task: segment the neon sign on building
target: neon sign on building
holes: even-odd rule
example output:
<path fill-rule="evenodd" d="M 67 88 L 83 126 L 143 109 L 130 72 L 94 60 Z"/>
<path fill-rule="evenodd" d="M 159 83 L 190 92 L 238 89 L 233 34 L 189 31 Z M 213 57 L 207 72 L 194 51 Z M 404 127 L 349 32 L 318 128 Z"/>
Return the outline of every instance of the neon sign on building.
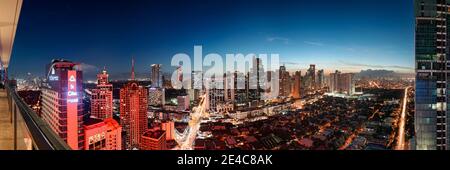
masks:
<path fill-rule="evenodd" d="M 67 104 L 67 142 L 72 149 L 78 149 L 78 103 L 77 86 L 76 75 L 77 77 L 77 72 L 73 70 L 69 70 L 68 73 L 68 84 L 67 89 L 68 87 Z"/>

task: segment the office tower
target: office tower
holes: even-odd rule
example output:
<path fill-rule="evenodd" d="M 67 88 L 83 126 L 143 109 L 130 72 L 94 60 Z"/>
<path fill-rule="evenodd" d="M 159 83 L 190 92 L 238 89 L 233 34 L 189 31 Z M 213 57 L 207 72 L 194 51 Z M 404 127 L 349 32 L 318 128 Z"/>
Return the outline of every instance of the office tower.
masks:
<path fill-rule="evenodd" d="M 147 88 L 141 87 L 135 79 L 134 81 L 134 59 L 132 62 L 132 68 L 131 79 L 125 86 L 120 89 L 120 111 L 121 125 L 125 134 L 125 149 L 131 149 L 138 148 L 140 143 L 141 135 L 147 130 L 148 126 L 147 110 L 148 106 L 148 93 Z"/>
<path fill-rule="evenodd" d="M 318 70 L 317 75 L 317 84 L 318 88 L 323 88 L 324 86 L 325 81 L 324 70 L 322 69 L 320 70 Z"/>
<path fill-rule="evenodd" d="M 327 84 L 329 84 L 329 92 L 334 93 L 336 93 L 337 86 L 338 84 L 338 78 L 340 74 L 340 73 L 337 69 L 335 72 L 330 74 L 330 78 L 329 81 L 331 81 Z"/>
<path fill-rule="evenodd" d="M 301 73 L 300 71 L 296 71 L 294 75 L 292 94 L 292 97 L 297 99 L 301 97 L 300 95 L 301 83 Z"/>
<path fill-rule="evenodd" d="M 166 133 L 164 130 L 150 129 L 151 130 L 147 130 L 143 135 L 142 133 L 141 140 L 140 149 L 143 150 L 165 150 L 167 149 L 166 144 Z"/>
<path fill-rule="evenodd" d="M 74 150 L 83 149 L 84 140 L 84 134 L 82 126 L 83 124 L 83 112 L 82 89 L 82 71 L 77 69 L 77 65 L 76 63 L 64 60 L 53 60 L 51 64 L 48 66 L 47 73 L 47 84 L 42 89 L 42 119 L 47 122 L 53 131 L 57 134 Z"/>
<path fill-rule="evenodd" d="M 112 84 L 109 83 L 107 71 L 104 69 L 101 73 L 97 75 L 97 86 L 96 88 L 91 90 L 91 116 L 101 119 L 112 118 L 113 108 L 113 88 Z"/>
<path fill-rule="evenodd" d="M 218 109 L 218 105 L 225 103 L 225 91 L 223 88 L 221 89 L 214 86 L 212 85 L 218 83 L 223 83 L 223 82 L 222 78 L 218 78 L 212 77 L 211 79 L 206 82 L 210 85 L 207 86 L 210 87 L 206 89 L 206 96 L 205 100 L 206 108 L 204 108 L 208 111 L 216 112 Z"/>
<path fill-rule="evenodd" d="M 450 121 L 447 120 L 448 114 L 448 96 L 449 85 L 446 81 L 450 75 L 448 72 L 448 60 L 450 59 L 448 43 L 448 36 L 449 12 L 448 6 L 450 1 L 446 0 L 415 0 L 415 15 L 416 19 L 415 44 L 416 80 L 415 87 L 416 91 L 415 96 L 415 129 L 416 149 L 421 150 L 445 150 L 449 149 L 448 144 L 450 140 L 449 129 Z"/>
<path fill-rule="evenodd" d="M 261 92 L 264 92 L 262 88 L 264 86 L 265 80 L 265 75 L 263 67 L 262 59 L 255 56 L 254 56 L 252 60 L 252 67 L 249 76 L 249 99 L 252 100 L 261 100 Z"/>
<path fill-rule="evenodd" d="M 164 106 L 165 102 L 165 89 L 163 88 L 155 88 L 151 87 L 153 88 L 149 88 L 149 92 L 148 99 L 149 106 L 153 106 L 158 107 Z"/>
<path fill-rule="evenodd" d="M 181 111 L 185 111 L 189 110 L 190 103 L 189 96 L 185 95 L 180 95 L 182 96 L 177 96 L 178 110 Z"/>
<path fill-rule="evenodd" d="M 165 131 L 166 133 L 166 140 L 174 140 L 175 138 L 175 125 L 173 121 L 165 121 L 167 122 L 162 122 L 161 125 L 161 129 Z"/>
<path fill-rule="evenodd" d="M 335 93 L 337 93 L 349 95 L 353 95 L 355 91 L 355 85 L 354 78 L 354 74 L 350 73 L 341 73 L 340 71 L 336 70 L 335 73 L 331 73 L 330 76 L 330 86 L 329 88 L 330 92 Z"/>
<path fill-rule="evenodd" d="M 237 72 L 231 73 L 229 72 L 224 75 L 224 94 L 225 102 L 227 102 L 234 103 L 236 95 L 237 83 Z"/>
<path fill-rule="evenodd" d="M 316 77 L 315 64 L 311 64 L 309 69 L 307 71 L 307 87 L 310 89 L 314 89 L 316 84 Z"/>
<path fill-rule="evenodd" d="M 353 95 L 355 91 L 354 78 L 354 74 L 350 73 L 343 73 L 345 74 L 341 74 L 339 78 L 339 82 L 338 87 L 339 85 L 339 91 L 345 94 L 349 95 Z"/>
<path fill-rule="evenodd" d="M 280 66 L 279 76 L 280 80 L 279 91 L 279 95 L 283 97 L 289 97 L 291 93 L 291 84 L 289 72 L 287 71 L 285 66 Z"/>
<path fill-rule="evenodd" d="M 203 73 L 200 71 L 192 71 L 191 80 L 191 88 L 187 90 L 187 92 L 191 101 L 196 101 L 199 99 L 201 94 L 203 90 Z"/>
<path fill-rule="evenodd" d="M 107 146 L 107 150 L 121 150 L 122 148 L 122 128 L 117 121 L 112 118 L 108 118 L 103 120 L 103 121 L 106 125 L 107 129 L 106 130 Z"/>
<path fill-rule="evenodd" d="M 152 72 L 151 75 L 151 87 L 156 88 L 161 88 L 162 86 L 162 78 L 161 69 L 162 65 L 160 64 L 155 64 L 151 65 L 151 67 Z"/>
<path fill-rule="evenodd" d="M 83 126 L 85 134 L 85 142 L 84 146 L 85 150 L 121 150 L 121 144 L 122 142 L 121 137 L 121 133 L 122 129 L 119 125 L 114 119 L 110 118 L 104 119 L 105 120 L 99 119 L 91 118 L 85 121 Z"/>

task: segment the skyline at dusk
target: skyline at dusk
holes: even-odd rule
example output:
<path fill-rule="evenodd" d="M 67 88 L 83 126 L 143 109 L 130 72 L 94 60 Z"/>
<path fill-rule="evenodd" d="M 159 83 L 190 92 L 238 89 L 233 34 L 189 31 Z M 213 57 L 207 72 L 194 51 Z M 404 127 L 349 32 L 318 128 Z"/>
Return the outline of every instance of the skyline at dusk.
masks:
<path fill-rule="evenodd" d="M 32 165 L 63 163 L 62 168 L 80 164 L 86 169 L 85 162 L 133 169 L 130 165 L 149 167 L 259 168 L 288 166 L 301 168 L 312 159 L 320 160 L 312 166 L 319 167 L 324 164 L 363 168 L 381 165 L 380 170 L 393 163 L 402 164 L 401 168 L 420 162 L 446 162 L 440 158 L 410 156 L 416 150 L 450 150 L 450 0 L 321 0 L 63 0 L 0 0 L 0 151 L 42 150 L 87 152 L 54 152 L 57 157 L 35 156 L 46 160 Z M 368 163 L 360 164 L 364 154 L 374 154 L 375 149 L 380 155 L 369 156 Z M 337 151 L 328 158 L 313 151 Z M 89 151 L 117 151 L 113 154 L 93 154 Z M 60 162 L 75 157 L 75 163 Z M 35 158 L 20 158 L 21 163 Z M 3 160 L 17 159 L 15 154 Z"/>
<path fill-rule="evenodd" d="M 51 59 L 62 58 L 82 63 L 84 74 L 95 75 L 105 66 L 111 75 L 129 73 L 132 56 L 136 61 L 136 73 L 149 73 L 151 64 L 162 63 L 164 72 L 171 72 L 176 68 L 169 65 L 172 56 L 178 53 L 186 53 L 192 57 L 194 45 L 202 45 L 204 54 L 217 53 L 223 56 L 228 53 L 268 53 L 279 53 L 281 64 L 285 64 L 288 70 L 305 70 L 312 63 L 324 69 L 326 73 L 336 70 L 347 72 L 358 72 L 365 69 L 382 69 L 405 73 L 412 73 L 414 65 L 414 38 L 413 3 L 397 1 L 393 2 L 367 1 L 328 1 L 319 3 L 312 1 L 293 2 L 289 1 L 272 2 L 268 1 L 191 1 L 187 2 L 163 1 L 102 1 L 89 2 L 82 0 L 52 1 L 49 3 L 30 1 L 24 2 L 16 36 L 10 74 L 19 77 L 29 73 L 36 75 L 43 75 L 45 66 Z"/>

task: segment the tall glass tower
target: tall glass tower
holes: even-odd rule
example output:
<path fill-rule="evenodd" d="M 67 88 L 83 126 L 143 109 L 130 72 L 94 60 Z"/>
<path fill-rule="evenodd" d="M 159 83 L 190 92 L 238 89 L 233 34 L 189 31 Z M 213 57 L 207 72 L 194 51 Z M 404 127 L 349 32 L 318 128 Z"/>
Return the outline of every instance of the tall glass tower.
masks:
<path fill-rule="evenodd" d="M 450 47 L 446 40 L 449 40 L 448 29 L 450 21 L 449 8 L 450 0 L 415 0 L 416 31 L 415 32 L 415 52 L 416 74 L 415 117 L 416 149 L 421 150 L 444 150 L 448 149 L 449 135 L 449 123 L 448 118 L 450 109 L 447 107 L 450 95 L 448 91 L 450 84 L 446 82 L 450 77 L 450 58 L 449 51 Z"/>

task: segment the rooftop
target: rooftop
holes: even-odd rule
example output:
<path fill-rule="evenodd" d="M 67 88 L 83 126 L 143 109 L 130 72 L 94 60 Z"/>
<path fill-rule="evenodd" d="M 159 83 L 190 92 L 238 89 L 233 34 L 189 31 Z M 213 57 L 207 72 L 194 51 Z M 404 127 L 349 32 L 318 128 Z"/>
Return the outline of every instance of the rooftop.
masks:
<path fill-rule="evenodd" d="M 160 138 L 165 136 L 165 131 L 163 130 L 156 130 L 152 129 L 147 131 L 142 135 L 145 137 L 147 137 L 155 139 L 160 139 Z"/>

